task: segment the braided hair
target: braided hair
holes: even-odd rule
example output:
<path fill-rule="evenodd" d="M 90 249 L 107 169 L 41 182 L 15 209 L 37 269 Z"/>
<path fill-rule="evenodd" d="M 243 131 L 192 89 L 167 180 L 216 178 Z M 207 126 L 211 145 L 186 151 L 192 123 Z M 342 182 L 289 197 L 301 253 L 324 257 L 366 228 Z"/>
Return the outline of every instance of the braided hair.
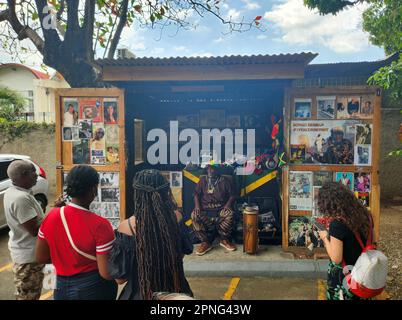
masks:
<path fill-rule="evenodd" d="M 99 176 L 97 172 L 93 167 L 86 165 L 77 165 L 71 169 L 67 176 L 66 181 L 67 186 L 66 191 L 67 195 L 73 198 L 85 197 L 91 189 L 99 184 Z"/>
<path fill-rule="evenodd" d="M 144 170 L 139 172 L 135 175 L 133 183 L 134 191 L 134 214 L 136 218 L 136 252 L 138 263 L 138 273 L 140 292 L 143 299 L 152 299 L 154 292 L 159 292 L 163 291 L 172 292 L 180 292 L 180 275 L 183 271 L 181 249 L 181 243 L 178 224 L 176 218 L 175 211 L 177 208 L 170 190 L 169 182 L 164 178 L 158 170 Z"/>

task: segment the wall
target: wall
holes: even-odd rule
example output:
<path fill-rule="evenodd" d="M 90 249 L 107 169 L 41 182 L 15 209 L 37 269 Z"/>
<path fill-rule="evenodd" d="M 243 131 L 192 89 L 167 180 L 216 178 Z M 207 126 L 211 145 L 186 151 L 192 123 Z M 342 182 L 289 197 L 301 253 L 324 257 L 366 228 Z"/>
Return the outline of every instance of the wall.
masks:
<path fill-rule="evenodd" d="M 402 144 L 399 140 L 398 134 L 400 126 L 402 122 L 402 116 L 400 112 L 401 106 L 397 104 L 393 104 L 385 98 L 383 102 L 381 125 L 381 146 L 380 169 L 381 199 L 394 199 L 398 198 L 402 199 L 402 157 L 392 156 L 387 155 L 393 150 L 402 149 Z"/>
<path fill-rule="evenodd" d="M 54 196 L 56 189 L 56 160 L 55 139 L 55 135 L 45 130 L 36 130 L 31 132 L 27 136 L 15 140 L 5 145 L 0 149 L 0 153 L 4 154 L 6 153 L 26 155 L 28 156 L 45 170 L 49 183 L 49 193 Z M 0 145 L 2 145 L 2 136 L 0 132 Z"/>

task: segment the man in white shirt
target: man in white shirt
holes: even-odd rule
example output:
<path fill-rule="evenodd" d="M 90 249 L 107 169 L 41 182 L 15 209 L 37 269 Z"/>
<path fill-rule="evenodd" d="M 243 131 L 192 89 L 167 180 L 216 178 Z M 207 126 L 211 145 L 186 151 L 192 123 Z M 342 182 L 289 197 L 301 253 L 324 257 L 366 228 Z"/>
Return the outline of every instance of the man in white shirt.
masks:
<path fill-rule="evenodd" d="M 18 160 L 11 163 L 8 168 L 7 173 L 13 184 L 5 193 L 4 198 L 4 207 L 7 223 L 10 229 L 9 235 L 10 237 L 8 245 L 13 263 L 14 282 L 16 289 L 15 295 L 17 300 L 36 300 L 40 298 L 44 274 L 43 269 L 44 265 L 36 263 L 35 258 L 35 248 L 38 231 L 44 215 L 41 207 L 34 197 L 31 188 L 36 184 L 37 178 L 35 167 L 28 161 Z"/>

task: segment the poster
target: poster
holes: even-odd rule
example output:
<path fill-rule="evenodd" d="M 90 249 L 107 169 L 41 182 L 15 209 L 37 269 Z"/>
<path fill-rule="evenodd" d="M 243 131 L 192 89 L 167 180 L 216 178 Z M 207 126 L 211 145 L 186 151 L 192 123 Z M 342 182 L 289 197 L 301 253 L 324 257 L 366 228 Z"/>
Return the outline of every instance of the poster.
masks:
<path fill-rule="evenodd" d="M 104 165 L 106 164 L 106 160 L 105 151 L 103 150 L 91 150 L 91 164 L 96 165 Z"/>
<path fill-rule="evenodd" d="M 108 145 L 115 144 L 119 144 L 119 127 L 115 125 L 106 125 L 105 127 L 106 137 L 105 135 L 106 144 L 110 144 Z"/>
<path fill-rule="evenodd" d="M 119 203 L 114 203 L 96 202 L 92 202 L 90 206 L 90 210 L 95 213 L 107 219 L 119 218 L 120 212 L 120 207 Z"/>
<path fill-rule="evenodd" d="M 354 176 L 354 191 L 361 192 L 369 192 L 371 187 L 371 175 L 368 173 L 355 173 Z"/>
<path fill-rule="evenodd" d="M 119 148 L 118 144 L 113 144 L 111 145 L 106 145 L 106 157 L 107 163 L 111 164 L 115 164 L 119 163 Z"/>
<path fill-rule="evenodd" d="M 70 127 L 78 125 L 79 114 L 78 113 L 78 99 L 70 98 L 64 98 L 63 101 L 64 110 L 63 117 L 63 126 L 66 127 Z"/>
<path fill-rule="evenodd" d="M 117 99 L 115 98 L 105 98 L 103 99 L 104 117 L 104 123 L 107 124 L 118 124 L 118 108 Z"/>
<path fill-rule="evenodd" d="M 346 186 L 352 191 L 353 191 L 354 187 L 354 174 L 351 172 L 336 172 L 335 179 L 336 182 L 339 182 Z"/>
<path fill-rule="evenodd" d="M 291 130 L 290 145 L 305 146 L 305 158 L 304 163 L 309 164 L 354 164 L 355 125 L 359 122 L 355 120 L 342 121 L 332 120 L 314 121 L 291 121 Z"/>
<path fill-rule="evenodd" d="M 325 183 L 334 181 L 333 180 L 333 173 L 331 172 L 317 171 L 313 173 L 313 185 L 319 187 L 323 186 Z"/>
<path fill-rule="evenodd" d="M 312 191 L 313 173 L 305 171 L 291 171 L 289 174 L 289 210 L 305 210 L 312 211 Z"/>
<path fill-rule="evenodd" d="M 334 119 L 335 117 L 335 103 L 336 97 L 334 96 L 330 96 L 326 97 L 324 96 L 320 96 L 316 98 L 317 100 L 317 119 Z"/>
<path fill-rule="evenodd" d="M 96 122 L 103 122 L 102 105 L 101 101 L 98 97 L 98 99 L 92 98 L 82 98 L 79 100 L 80 118 L 80 119 L 91 120 L 95 123 Z"/>
<path fill-rule="evenodd" d="M 311 118 L 311 106 L 312 104 L 311 99 L 295 99 L 294 104 L 294 118 L 296 119 L 307 118 Z"/>
<path fill-rule="evenodd" d="M 360 104 L 360 97 L 358 96 L 352 96 L 350 97 L 339 97 L 336 101 L 337 108 L 336 109 L 337 119 L 350 119 L 359 118 Z"/>
<path fill-rule="evenodd" d="M 221 128 L 225 127 L 226 123 L 225 114 L 225 110 L 221 109 L 209 109 L 205 110 L 200 110 L 200 126 L 204 128 Z"/>
<path fill-rule="evenodd" d="M 361 105 L 359 114 L 359 118 L 364 119 L 371 119 L 373 118 L 374 108 L 374 96 L 366 95 L 367 96 L 362 96 L 361 101 Z"/>
<path fill-rule="evenodd" d="M 240 128 L 241 126 L 241 119 L 240 115 L 227 115 L 226 120 L 226 127 L 229 128 Z"/>
<path fill-rule="evenodd" d="M 105 148 L 106 150 L 105 137 L 105 129 L 103 128 L 103 124 L 99 123 L 95 123 L 94 125 L 93 123 L 93 138 L 92 138 L 90 143 L 91 151 L 91 163 L 94 164 L 98 165 L 102 165 L 106 164 L 106 153 Z"/>
<path fill-rule="evenodd" d="M 73 164 L 90 164 L 90 151 L 89 140 L 87 139 L 82 139 L 79 141 L 73 141 L 73 150 L 72 148 L 73 156 Z"/>
<path fill-rule="evenodd" d="M 101 172 L 99 173 L 100 183 L 100 188 L 118 188 L 119 186 L 119 173 L 117 172 Z"/>
<path fill-rule="evenodd" d="M 79 138 L 82 139 L 91 139 L 92 137 L 92 120 L 79 120 L 78 124 L 79 130 Z"/>
<path fill-rule="evenodd" d="M 311 250 L 318 247 L 324 247 L 323 243 L 319 236 L 317 228 L 312 224 L 312 218 L 308 216 L 289 216 L 289 246 L 305 247 Z"/>
<path fill-rule="evenodd" d="M 356 145 L 355 148 L 355 156 L 354 154 L 355 161 L 355 165 L 360 165 L 358 166 L 365 165 L 371 165 L 371 154 L 372 156 L 371 146 L 369 145 Z"/>
<path fill-rule="evenodd" d="M 119 188 L 101 188 L 101 201 L 104 202 L 119 202 L 120 200 L 120 192 Z"/>
<path fill-rule="evenodd" d="M 355 127 L 356 133 L 356 137 L 355 144 L 358 145 L 371 145 L 372 127 L 372 125 L 370 124 L 357 124 Z"/>
<path fill-rule="evenodd" d="M 313 207 L 312 216 L 315 217 L 322 217 L 322 213 L 319 211 L 317 203 L 318 203 L 318 200 L 319 192 L 321 188 L 321 186 L 314 186 L 313 189 Z"/>
<path fill-rule="evenodd" d="M 187 115 L 178 115 L 177 118 L 178 124 L 180 128 L 198 128 L 199 126 L 199 115 L 197 114 L 189 114 Z"/>
<path fill-rule="evenodd" d="M 170 173 L 170 187 L 173 188 L 182 188 L 182 172 L 178 171 L 173 171 L 171 172 Z"/>
<path fill-rule="evenodd" d="M 370 207 L 370 193 L 368 192 L 355 192 L 355 195 L 362 204 L 366 207 Z"/>
<path fill-rule="evenodd" d="M 291 163 L 297 164 L 301 164 L 305 162 L 306 153 L 306 149 L 304 145 L 291 145 L 291 149 L 290 147 L 291 153 L 291 160 L 290 158 Z"/>

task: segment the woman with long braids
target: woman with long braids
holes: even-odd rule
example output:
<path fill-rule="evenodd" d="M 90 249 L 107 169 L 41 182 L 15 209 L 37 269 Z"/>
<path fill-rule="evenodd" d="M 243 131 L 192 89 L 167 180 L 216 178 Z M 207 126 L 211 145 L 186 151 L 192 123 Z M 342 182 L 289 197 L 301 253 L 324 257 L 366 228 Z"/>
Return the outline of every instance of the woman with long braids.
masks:
<path fill-rule="evenodd" d="M 373 227 L 371 215 L 367 209 L 360 202 L 349 188 L 338 182 L 330 182 L 323 185 L 320 189 L 317 203 L 319 211 L 326 217 L 330 219 L 329 231 L 324 230 L 319 232 L 320 237 L 323 241 L 330 259 L 327 281 L 327 300 L 356 300 L 361 299 L 352 293 L 345 287 L 344 282 L 345 277 L 344 270 L 344 266 L 354 266 L 363 249 L 359 243 L 358 236 L 364 245 L 373 231 Z"/>
<path fill-rule="evenodd" d="M 116 232 L 116 238 L 109 261 L 109 271 L 119 284 L 127 283 L 119 297 L 122 300 L 151 300 L 156 292 L 184 293 L 193 296 L 192 292 L 185 277 L 183 267 L 183 254 L 191 254 L 193 249 L 190 239 L 186 236 L 184 223 L 171 194 L 169 182 L 156 170 L 144 170 L 135 174 L 133 182 L 134 192 L 134 215 L 121 223 Z"/>

